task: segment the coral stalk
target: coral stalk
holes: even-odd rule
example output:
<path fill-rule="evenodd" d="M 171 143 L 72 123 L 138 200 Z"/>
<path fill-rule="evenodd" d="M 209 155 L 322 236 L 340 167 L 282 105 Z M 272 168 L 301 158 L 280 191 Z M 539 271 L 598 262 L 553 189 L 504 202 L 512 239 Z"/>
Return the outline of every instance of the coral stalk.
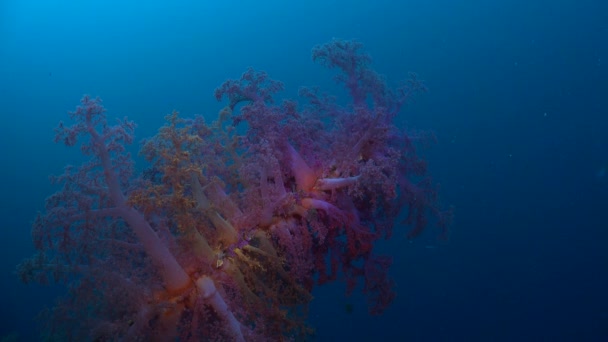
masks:
<path fill-rule="evenodd" d="M 197 287 L 201 296 L 211 304 L 217 314 L 227 321 L 228 327 L 233 337 L 234 341 L 242 342 L 246 341 L 241 330 L 241 325 L 232 313 L 223 297 L 219 293 L 212 279 L 207 276 L 203 276 L 196 281 Z"/>
<path fill-rule="evenodd" d="M 361 176 L 352 176 L 354 177 L 334 178 L 321 178 L 316 181 L 314 188 L 321 191 L 328 190 L 333 190 L 346 187 L 351 185 L 355 183 Z"/>

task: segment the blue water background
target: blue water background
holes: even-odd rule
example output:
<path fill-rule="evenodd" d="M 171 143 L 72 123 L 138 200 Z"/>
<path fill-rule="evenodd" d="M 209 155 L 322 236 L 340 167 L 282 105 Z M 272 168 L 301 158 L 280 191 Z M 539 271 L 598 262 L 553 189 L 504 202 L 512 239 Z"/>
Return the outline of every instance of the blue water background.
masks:
<path fill-rule="evenodd" d="M 310 49 L 335 37 L 362 41 L 374 59 L 374 68 L 395 83 L 414 71 L 430 89 L 406 107 L 398 121 L 404 126 L 434 131 L 439 142 L 424 152 L 435 180 L 441 184 L 441 201 L 455 206 L 455 219 L 448 241 L 438 241 L 436 229 L 411 242 L 398 229 L 393 240 L 376 248 L 396 258 L 390 273 L 398 283 L 396 300 L 382 316 L 369 317 L 362 296 L 345 297 L 342 282 L 316 289 L 310 320 L 317 329 L 317 341 L 385 339 L 423 341 L 607 341 L 608 333 L 608 1 L 469 0 L 367 1 L 65 1 L 1 0 L 0 5 L 0 194 L 0 337 L 17 332 L 23 341 L 37 338 L 33 316 L 50 303 L 61 288 L 21 284 L 14 273 L 16 263 L 34 252 L 30 239 L 30 223 L 54 189 L 47 176 L 60 173 L 65 164 L 81 162 L 79 151 L 52 144 L 53 130 L 85 93 L 102 97 L 111 117 L 127 116 L 138 123 L 137 137 L 153 136 L 167 114 L 177 108 L 185 117 L 200 113 L 212 120 L 222 105 L 213 99 L 213 89 L 228 78 L 237 78 L 248 66 L 264 70 L 287 85 L 281 96 L 295 98 L 300 85 L 317 85 L 345 96 L 332 81 L 332 72 L 312 63 Z"/>

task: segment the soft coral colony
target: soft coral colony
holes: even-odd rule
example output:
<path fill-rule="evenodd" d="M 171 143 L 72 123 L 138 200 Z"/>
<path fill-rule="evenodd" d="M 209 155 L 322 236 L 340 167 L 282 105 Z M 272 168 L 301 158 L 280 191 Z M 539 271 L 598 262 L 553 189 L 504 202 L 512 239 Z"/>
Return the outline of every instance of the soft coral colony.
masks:
<path fill-rule="evenodd" d="M 305 322 L 313 286 L 338 278 L 344 279 L 350 292 L 359 284 L 368 297 L 371 314 L 381 313 L 394 298 L 392 281 L 386 276 L 391 257 L 374 255 L 373 247 L 376 240 L 391 237 L 393 228 L 407 226 L 410 237 L 420 233 L 431 216 L 444 228 L 450 214 L 437 208 L 435 190 L 427 175 L 424 161 L 417 157 L 413 139 L 392 122 L 410 96 L 424 87 L 414 77 L 397 89 L 389 89 L 382 78 L 369 68 L 370 60 L 358 42 L 336 40 L 313 49 L 313 60 L 325 66 L 340 69 L 337 78 L 350 93 L 352 102 L 345 107 L 317 89 L 302 89 L 301 94 L 308 104 L 299 107 L 294 101 L 273 102 L 273 96 L 282 89 L 282 84 L 251 68 L 238 80 L 229 80 L 216 89 L 216 99 L 229 101 L 211 125 L 201 117 L 186 119 L 173 112 L 156 136 L 144 142 L 141 152 L 151 166 L 136 176 L 131 159 L 124 146 L 133 140 L 134 123 L 124 119 L 113 126 L 108 123 L 100 100 L 85 96 L 71 116 L 75 124 L 58 126 L 56 140 L 71 146 L 79 144 L 89 161 L 79 167 L 69 166 L 54 181 L 63 188 L 47 199 L 45 213 L 39 214 L 32 228 L 36 254 L 19 265 L 23 281 L 47 282 L 49 278 L 67 284 L 69 293 L 45 314 L 45 334 L 52 339 L 79 340 L 233 340 L 237 341 L 299 339 L 312 332 Z"/>

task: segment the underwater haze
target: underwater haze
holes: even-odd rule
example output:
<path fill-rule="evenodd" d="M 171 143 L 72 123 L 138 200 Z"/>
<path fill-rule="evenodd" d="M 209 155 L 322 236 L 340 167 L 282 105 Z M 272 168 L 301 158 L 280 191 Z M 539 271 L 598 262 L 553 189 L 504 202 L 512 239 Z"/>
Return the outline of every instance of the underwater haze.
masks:
<path fill-rule="evenodd" d="M 0 213 L 1 341 L 35 341 L 45 338 L 99 340 L 159 336 L 174 340 L 260 340 L 282 337 L 319 341 L 608 341 L 608 2 L 585 0 L 268 1 L 76 1 L 4 0 L 0 1 L 0 147 L 2 152 Z M 92 156 L 99 159 L 97 175 L 76 172 L 64 183 L 52 183 L 48 177 L 62 175 L 67 165 L 81 166 Z M 72 209 L 77 215 L 107 210 L 121 207 L 93 225 L 57 217 Z M 133 229 L 135 212 L 163 248 L 150 248 Z M 181 245 L 188 234 L 203 235 L 212 251 L 195 253 Z M 167 152 L 174 138 L 165 117 L 178 110 L 181 148 Z M 109 126 L 88 126 L 87 114 L 101 115 L 101 97 Z M 103 277 L 104 286 L 94 283 L 113 268 L 126 283 Z M 224 195 L 226 191 L 235 205 L 204 204 Z M 103 248 L 110 238 L 136 252 Z M 134 159 L 133 176 L 121 156 L 123 147 Z M 90 139 L 90 145 L 67 147 L 76 135 Z M 103 164 L 103 145 L 112 154 L 112 167 Z M 181 219 L 197 227 L 193 233 L 184 232 Z M 180 173 L 170 167 L 173 161 L 193 173 Z M 124 196 L 110 190 L 120 182 Z M 100 129 L 102 140 L 97 141 L 91 129 Z M 95 193 L 96 205 L 82 199 Z M 220 112 L 227 121 L 214 126 Z M 44 200 L 56 192 L 62 199 Z M 217 162 L 204 158 L 217 152 Z"/>

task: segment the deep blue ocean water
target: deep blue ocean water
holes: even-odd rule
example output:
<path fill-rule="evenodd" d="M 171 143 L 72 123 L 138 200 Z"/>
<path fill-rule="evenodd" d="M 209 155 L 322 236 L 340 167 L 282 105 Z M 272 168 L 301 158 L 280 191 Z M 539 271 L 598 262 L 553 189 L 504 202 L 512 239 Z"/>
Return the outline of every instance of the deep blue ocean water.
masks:
<path fill-rule="evenodd" d="M 152 136 L 163 122 L 163 117 L 175 108 L 185 116 L 200 114 L 213 118 L 222 105 L 213 98 L 213 90 L 227 78 L 236 78 L 250 66 L 264 70 L 287 85 L 282 97 L 295 98 L 301 85 L 317 85 L 330 90 L 338 89 L 331 78 L 332 73 L 311 62 L 310 49 L 335 37 L 361 41 L 374 59 L 374 68 L 395 83 L 415 71 L 430 89 L 405 108 L 398 120 L 409 127 L 434 131 L 439 142 L 424 152 L 434 179 L 441 184 L 441 202 L 455 207 L 455 217 L 448 241 L 437 240 L 437 231 L 432 229 L 413 241 L 400 234 L 378 248 L 395 258 L 391 273 L 397 283 L 397 298 L 382 316 L 369 316 L 361 295 L 344 296 L 344 284 L 339 282 L 315 289 L 310 318 L 318 340 L 505 341 L 608 341 L 608 2 L 587 0 L 353 1 L 63 1 L 1 0 L 0 7 L 0 145 L 1 158 L 0 235 L 0 336 L 18 335 L 20 340 L 37 340 L 35 314 L 52 303 L 61 288 L 22 284 L 14 273 L 16 264 L 33 253 L 29 225 L 54 189 L 47 176 L 60 173 L 65 164 L 81 161 L 78 152 L 52 143 L 53 130 L 85 93 L 102 97 L 111 117 L 127 116 L 138 123 L 137 138 Z"/>

